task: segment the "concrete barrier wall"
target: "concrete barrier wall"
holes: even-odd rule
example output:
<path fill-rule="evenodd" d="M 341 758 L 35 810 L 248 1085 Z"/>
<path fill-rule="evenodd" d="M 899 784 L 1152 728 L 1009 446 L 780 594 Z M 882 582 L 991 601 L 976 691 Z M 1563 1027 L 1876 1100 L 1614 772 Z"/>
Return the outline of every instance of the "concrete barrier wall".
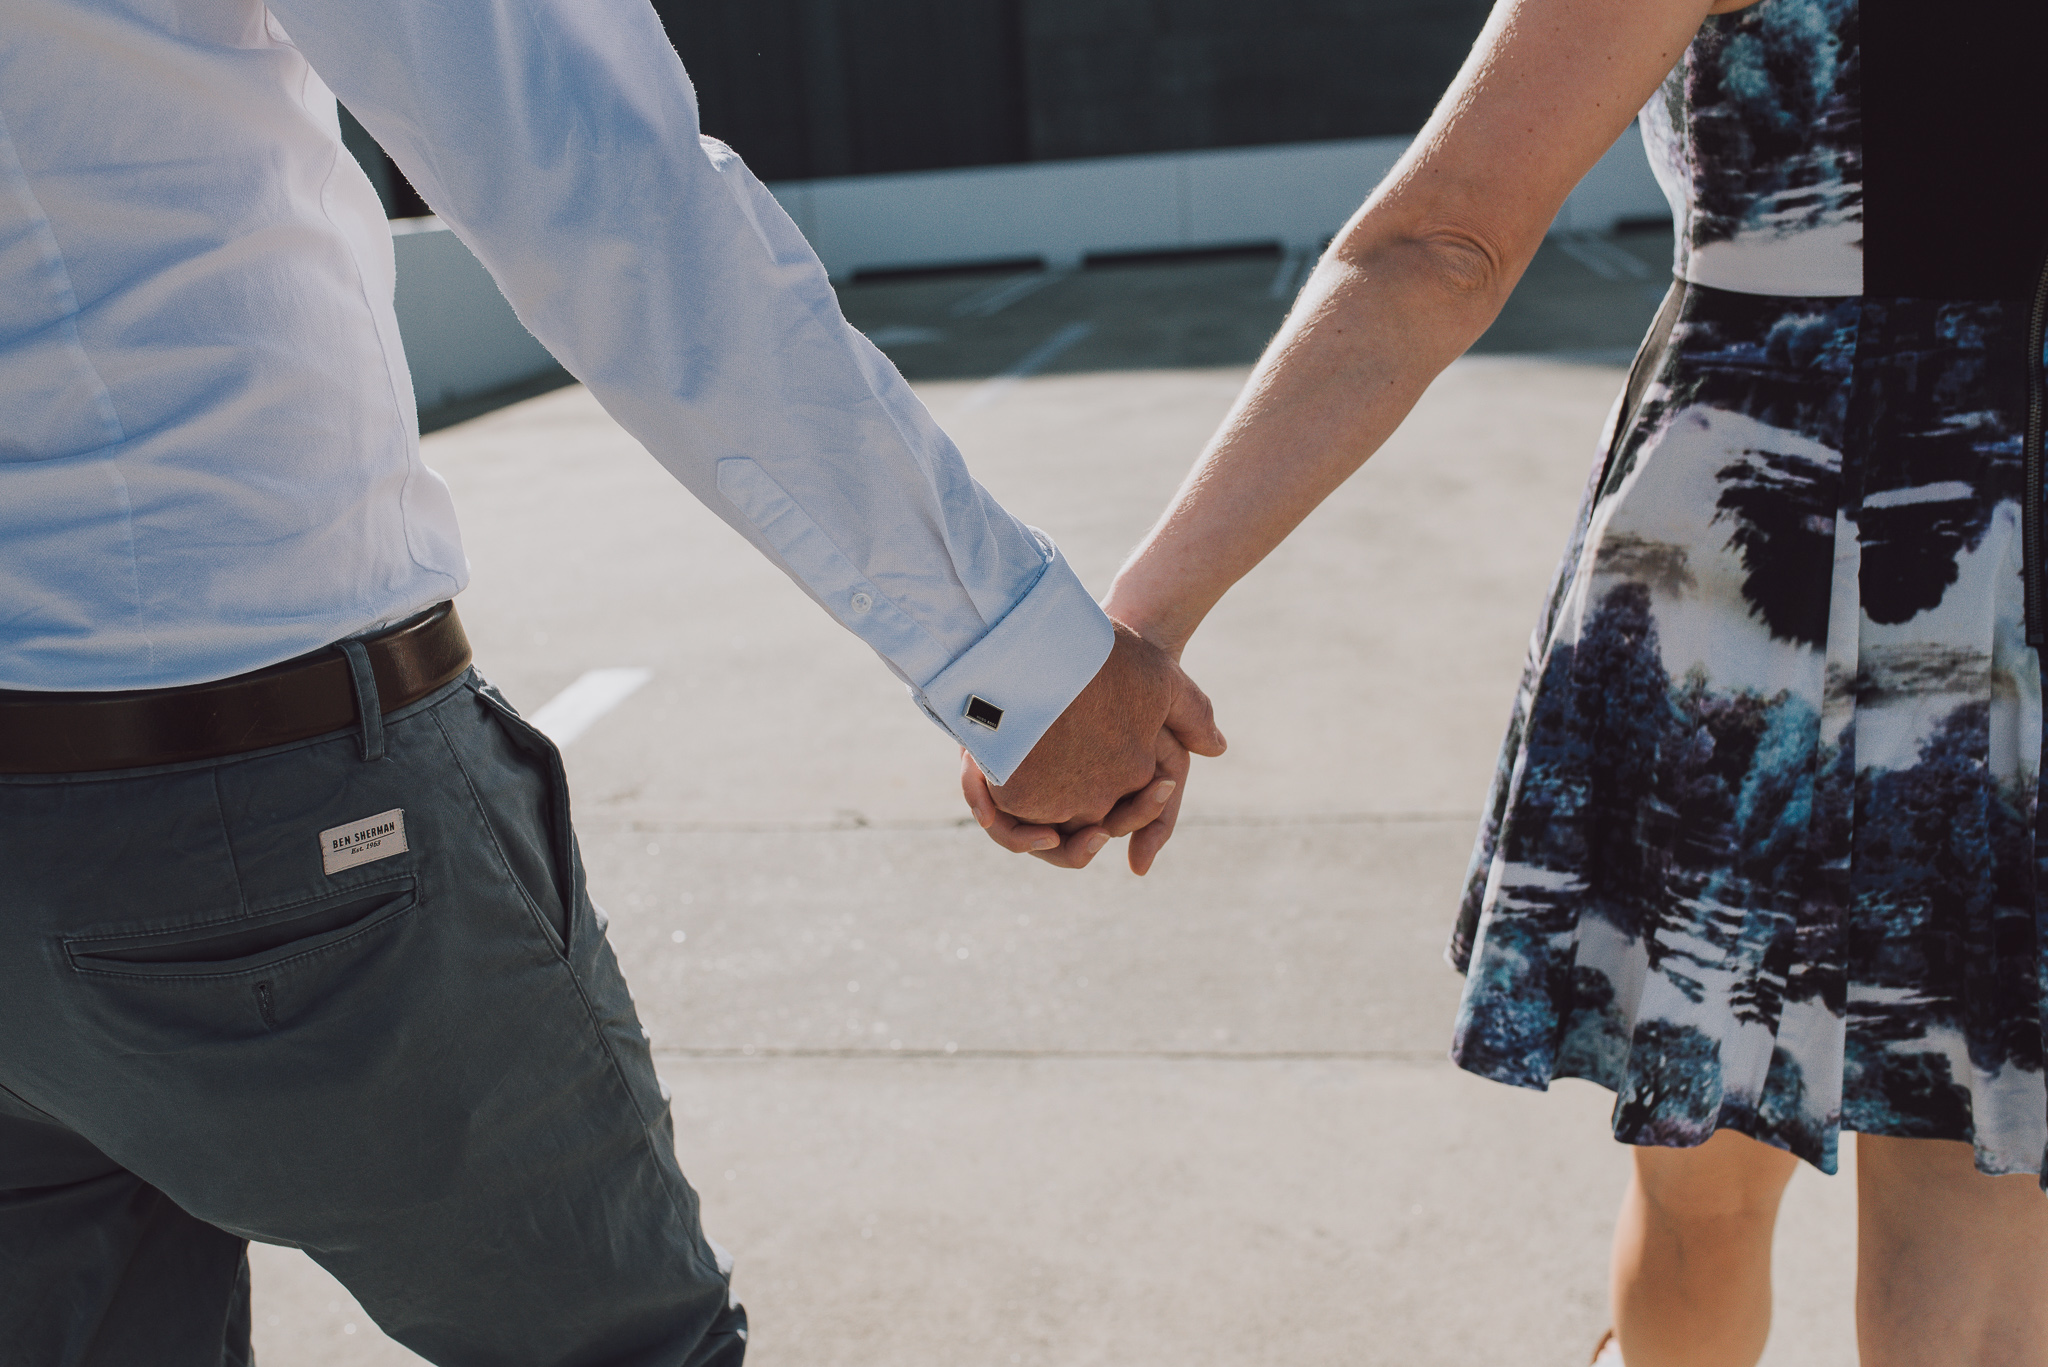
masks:
<path fill-rule="evenodd" d="M 1075 266 L 1090 255 L 1199 249 L 1261 243 L 1311 250 L 1336 232 L 1407 147 L 1409 138 L 1398 137 L 780 183 L 770 186 L 836 279 L 867 271 L 1034 259 L 1054 268 Z M 519 383 L 554 368 L 554 359 L 522 326 L 480 263 L 435 219 L 395 220 L 397 314 L 422 410 Z M 1639 137 L 1631 129 L 1582 181 L 1562 210 L 1552 231 L 1605 231 L 1622 221 L 1666 217 L 1668 207 L 1648 168 Z"/>
<path fill-rule="evenodd" d="M 1406 150 L 1409 137 L 1387 137 L 1257 148 L 1173 153 L 784 183 L 770 186 L 837 279 L 862 271 L 1035 258 L 1057 268 L 1077 265 L 1088 255 L 1183 250 L 1272 242 L 1288 248 L 1313 248 L 1332 236 Z M 1667 203 L 1650 172 L 1638 135 L 1631 129 L 1582 181 L 1559 216 L 1553 231 L 1605 231 L 1621 221 L 1668 217 Z"/>
<path fill-rule="evenodd" d="M 395 308 L 419 408 L 423 411 L 515 384 L 555 368 L 555 358 L 522 325 L 485 268 L 448 228 L 432 217 L 392 221 L 397 271 Z"/>

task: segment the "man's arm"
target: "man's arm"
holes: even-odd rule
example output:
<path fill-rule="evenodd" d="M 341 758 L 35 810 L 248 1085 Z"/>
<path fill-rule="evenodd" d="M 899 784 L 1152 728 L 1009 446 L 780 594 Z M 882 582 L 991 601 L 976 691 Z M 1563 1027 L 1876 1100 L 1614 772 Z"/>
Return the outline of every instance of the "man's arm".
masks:
<path fill-rule="evenodd" d="M 491 272 L 528 328 L 666 468 L 887 661 L 926 711 L 996 780 L 1007 779 L 1111 656 L 1112 628 L 1049 539 L 1018 521 L 972 479 L 958 452 L 889 362 L 844 320 L 822 266 L 793 224 L 730 148 L 700 135 L 693 89 L 646 0 L 279 0 L 271 6 L 317 71 L 391 154 L 425 198 Z M 1153 738 L 1127 720 L 1095 743 L 1149 753 Z"/>

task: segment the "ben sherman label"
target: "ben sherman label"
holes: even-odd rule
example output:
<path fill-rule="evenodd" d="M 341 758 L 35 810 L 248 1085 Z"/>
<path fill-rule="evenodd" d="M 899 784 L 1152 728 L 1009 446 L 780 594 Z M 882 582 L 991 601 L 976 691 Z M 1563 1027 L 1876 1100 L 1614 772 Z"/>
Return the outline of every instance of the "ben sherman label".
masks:
<path fill-rule="evenodd" d="M 332 875 L 343 870 L 406 852 L 408 848 L 405 831 L 403 809 L 393 809 L 374 816 L 323 831 L 319 837 L 325 874 Z"/>

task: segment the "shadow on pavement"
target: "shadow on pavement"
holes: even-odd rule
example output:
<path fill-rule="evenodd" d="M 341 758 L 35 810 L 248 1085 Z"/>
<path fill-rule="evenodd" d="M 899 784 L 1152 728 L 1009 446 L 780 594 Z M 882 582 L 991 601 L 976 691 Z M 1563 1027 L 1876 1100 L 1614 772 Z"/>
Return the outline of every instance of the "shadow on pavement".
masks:
<path fill-rule="evenodd" d="M 856 280 L 838 287 L 844 313 L 914 382 L 1114 371 L 1251 366 L 1279 326 L 1314 260 L 1269 246 L 1230 251 L 1109 259 L 1076 271 L 1045 270 L 1023 263 Z M 1473 354 L 1539 355 L 1609 364 L 1627 363 L 1668 287 L 1671 235 L 1666 225 L 1608 234 L 1560 235 L 1545 242 L 1499 318 L 1472 349 Z M 420 432 L 437 432 L 575 382 L 560 367 L 506 387 L 421 411 Z"/>
<path fill-rule="evenodd" d="M 1312 261 L 1269 248 L 1241 252 L 1103 262 L 1072 272 L 1009 268 L 855 280 L 839 289 L 845 313 L 914 381 L 984 378 L 1003 375 L 1242 366 L 1254 363 L 1282 321 Z M 1668 288 L 1671 236 L 1666 226 L 1617 233 L 1558 236 L 1546 241 L 1496 323 L 1472 349 L 1475 354 L 1538 354 L 1626 363 Z"/>

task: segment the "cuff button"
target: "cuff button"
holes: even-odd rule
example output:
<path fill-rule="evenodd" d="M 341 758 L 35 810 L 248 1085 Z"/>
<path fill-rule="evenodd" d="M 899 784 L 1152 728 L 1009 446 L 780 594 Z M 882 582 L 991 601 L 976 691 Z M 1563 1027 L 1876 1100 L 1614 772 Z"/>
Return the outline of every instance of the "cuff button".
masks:
<path fill-rule="evenodd" d="M 855 614 L 863 615 L 869 612 L 873 605 L 873 600 L 870 594 L 864 591 L 858 591 L 851 596 L 850 605 Z"/>
<path fill-rule="evenodd" d="M 970 695 L 965 708 L 964 714 L 967 720 L 992 731 L 998 730 L 1004 715 L 1004 710 L 977 696 Z"/>

